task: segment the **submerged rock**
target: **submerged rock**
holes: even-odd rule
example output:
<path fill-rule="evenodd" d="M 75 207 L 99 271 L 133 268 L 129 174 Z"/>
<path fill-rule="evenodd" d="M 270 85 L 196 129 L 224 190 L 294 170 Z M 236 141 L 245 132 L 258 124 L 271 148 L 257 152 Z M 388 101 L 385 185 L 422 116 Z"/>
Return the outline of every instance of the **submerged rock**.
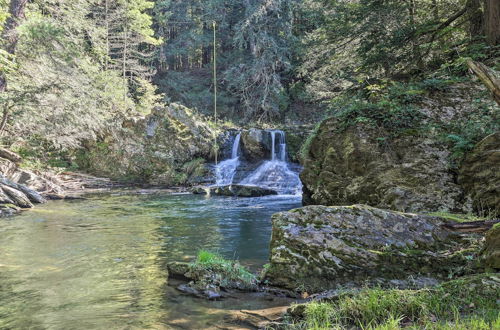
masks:
<path fill-rule="evenodd" d="M 412 275 L 430 275 L 438 277 L 447 275 L 451 268 L 465 263 L 466 257 L 461 254 L 451 254 L 449 250 L 460 246 L 461 236 L 441 228 L 442 220 L 434 217 L 388 211 L 362 205 L 332 207 L 320 206 L 311 206 L 275 214 L 272 219 L 273 225 L 271 244 L 270 265 L 265 271 L 264 277 L 270 284 L 291 289 L 298 289 L 316 292 L 333 288 L 346 283 L 360 282 L 381 278 L 387 281 L 407 278 Z"/>
<path fill-rule="evenodd" d="M 381 138 L 390 134 L 386 131 L 360 124 L 343 131 L 339 129 L 339 123 L 334 117 L 322 122 L 312 140 L 304 161 L 304 170 L 300 176 L 304 185 L 303 197 L 305 205 L 349 205 L 357 203 L 406 212 L 463 210 L 462 189 L 455 183 L 453 174 L 449 169 L 449 159 L 450 153 L 445 146 L 434 139 L 409 134 L 391 139 Z"/>
<path fill-rule="evenodd" d="M 470 154 L 466 158 L 460 169 L 459 182 L 472 200 L 474 209 L 480 213 L 485 214 L 500 215 L 500 131 L 490 135 L 477 144 Z"/>
<path fill-rule="evenodd" d="M 212 187 L 194 187 L 191 191 L 195 194 L 209 194 L 221 196 L 249 197 L 260 197 L 270 195 L 278 195 L 277 191 L 270 189 L 256 186 L 242 185 L 226 185 L 228 186 Z"/>

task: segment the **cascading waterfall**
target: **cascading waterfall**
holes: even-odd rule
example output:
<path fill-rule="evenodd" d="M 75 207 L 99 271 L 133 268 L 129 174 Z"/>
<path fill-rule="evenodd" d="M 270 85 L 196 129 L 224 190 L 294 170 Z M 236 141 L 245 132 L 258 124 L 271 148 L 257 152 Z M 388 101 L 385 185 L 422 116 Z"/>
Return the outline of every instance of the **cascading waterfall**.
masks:
<path fill-rule="evenodd" d="M 285 135 L 283 131 L 275 130 L 270 131 L 271 137 L 271 154 L 270 160 L 266 161 L 239 184 L 246 185 L 253 185 L 277 190 L 279 194 L 294 195 L 300 195 L 302 192 L 302 184 L 297 173 L 291 170 L 288 163 L 286 161 L 286 144 Z M 276 144 L 278 145 L 277 152 L 276 151 Z"/>
<path fill-rule="evenodd" d="M 234 175 L 235 177 L 236 170 L 239 164 L 239 159 L 238 155 L 241 133 L 238 133 L 234 139 L 232 149 L 231 158 L 223 161 L 219 163 L 216 167 L 215 171 L 216 175 L 216 186 L 220 186 L 229 185 L 233 183 Z"/>

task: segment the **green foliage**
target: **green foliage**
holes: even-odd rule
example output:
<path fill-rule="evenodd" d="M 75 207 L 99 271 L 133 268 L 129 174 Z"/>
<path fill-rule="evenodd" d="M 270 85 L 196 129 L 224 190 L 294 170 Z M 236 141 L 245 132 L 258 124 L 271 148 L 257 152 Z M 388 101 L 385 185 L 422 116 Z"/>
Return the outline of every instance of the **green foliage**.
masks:
<path fill-rule="evenodd" d="M 500 293 L 497 277 L 483 274 L 464 278 L 448 282 L 432 289 L 410 290 L 403 290 L 364 289 L 357 293 L 347 292 L 341 295 L 339 299 L 331 303 L 321 302 L 314 302 L 306 305 L 303 322 L 295 324 L 296 328 L 319 329 L 347 329 L 355 326 L 365 329 L 400 329 L 402 320 L 406 324 L 411 323 L 410 327 L 431 329 L 452 328 L 456 326 L 464 329 L 468 325 L 476 325 L 487 328 L 500 323 L 500 316 L 497 299 Z"/>
<path fill-rule="evenodd" d="M 356 124 L 361 123 L 374 127 L 384 128 L 393 135 L 397 135 L 401 134 L 405 131 L 421 128 L 426 117 L 413 103 L 421 100 L 422 96 L 425 92 L 419 85 L 412 84 L 393 83 L 389 85 L 385 84 L 381 85 L 368 85 L 365 90 L 360 92 L 354 96 L 345 96 L 334 99 L 331 103 L 329 110 L 332 115 L 339 119 L 339 129 L 345 129 Z"/>
<path fill-rule="evenodd" d="M 40 135 L 53 147 L 62 150 L 67 150 L 81 147 L 83 142 L 96 140 L 98 136 L 118 123 L 124 116 L 149 113 L 159 101 L 160 96 L 156 95 L 155 88 L 139 74 L 142 58 L 130 56 L 127 62 L 131 66 L 126 66 L 125 79 L 122 68 L 114 70 L 111 64 L 108 68 L 105 63 L 114 63 L 116 54 L 107 48 L 107 36 L 114 31 L 105 31 L 103 18 L 100 14 L 104 7 L 104 2 L 96 2 L 92 0 L 76 0 L 64 4 L 52 1 L 33 2 L 28 8 L 25 19 L 19 28 L 20 36 L 15 59 L 15 65 L 6 66 L 4 62 L 14 63 L 12 59 L 4 56 L 4 51 L 0 52 L 1 71 L 6 72 L 9 85 L 8 91 L 2 94 L 2 107 L 11 113 L 7 128 L 9 135 L 4 138 L 4 143 L 9 144 L 17 140 L 28 140 Z M 146 12 L 154 4 L 149 1 L 137 0 L 132 3 L 127 1 L 109 0 L 110 9 L 109 20 L 114 19 L 110 24 L 111 28 L 116 27 L 117 22 L 121 22 L 120 28 L 124 28 L 125 21 L 129 24 L 130 32 L 140 35 L 140 39 L 128 40 L 128 51 L 135 54 L 144 43 L 157 43 L 151 37 L 153 33 L 151 27 L 152 19 Z M 108 45 L 117 51 L 119 45 L 112 42 Z"/>
<path fill-rule="evenodd" d="M 313 141 L 317 135 L 319 131 L 320 127 L 320 123 L 318 123 L 315 127 L 313 131 L 306 139 L 302 145 L 299 152 L 299 159 L 302 163 L 306 161 L 309 157 L 310 148 Z"/>
<path fill-rule="evenodd" d="M 438 217 L 458 222 L 462 222 L 479 221 L 485 220 L 485 218 L 472 214 L 460 214 L 444 212 L 431 212 L 433 213 L 429 213 L 429 215 Z"/>
<path fill-rule="evenodd" d="M 452 154 L 451 157 L 452 167 L 457 168 L 464 157 L 478 142 L 486 136 L 500 130 L 500 114 L 498 106 L 486 102 L 486 95 L 479 95 L 472 101 L 472 111 L 466 113 L 464 117 L 458 119 L 444 124 L 439 128 L 444 132 L 443 137 L 444 141 L 449 143 Z"/>
<path fill-rule="evenodd" d="M 199 250 L 196 261 L 190 264 L 190 269 L 195 272 L 199 271 L 213 273 L 218 277 L 217 282 L 226 288 L 228 282 L 237 282 L 239 287 L 244 288 L 254 288 L 258 281 L 256 276 L 248 271 L 245 267 L 241 266 L 238 262 L 224 259 L 223 257 L 218 254 L 204 250 Z"/>
<path fill-rule="evenodd" d="M 326 101 L 343 94 L 346 90 L 363 86 L 366 81 L 372 83 L 382 79 L 391 79 L 403 81 L 417 77 L 422 77 L 436 71 L 445 76 L 463 76 L 467 74 L 466 59 L 470 58 L 484 62 L 495 64 L 499 54 L 500 47 L 487 45 L 479 31 L 473 31 L 473 27 L 480 22 L 475 13 L 474 4 L 479 2 L 455 0 L 433 1 L 405 1 L 391 0 L 387 1 L 367 0 L 356 1 L 316 0 L 308 0 L 303 2 L 298 15 L 306 18 L 312 17 L 315 19 L 302 23 L 299 29 L 301 38 L 301 49 L 298 53 L 297 77 L 304 83 L 307 96 L 300 98 L 318 101 Z M 436 85 L 439 81 L 428 81 L 432 88 L 443 89 L 444 85 Z"/>
<path fill-rule="evenodd" d="M 288 104 L 288 96 L 286 92 L 286 82 L 287 74 L 291 68 L 291 48 L 294 38 L 292 33 L 293 21 L 293 7 L 297 0 L 282 0 L 237 2 L 228 0 L 211 0 L 206 2 L 190 1 L 158 1 L 154 10 L 158 34 L 167 41 L 161 47 L 156 60 L 159 69 L 157 80 L 162 92 L 174 101 L 180 101 L 188 106 L 196 108 L 205 113 L 211 113 L 213 109 L 213 84 L 212 80 L 213 58 L 213 21 L 217 23 L 217 59 L 220 114 L 249 121 L 256 120 L 264 121 L 279 117 Z"/>

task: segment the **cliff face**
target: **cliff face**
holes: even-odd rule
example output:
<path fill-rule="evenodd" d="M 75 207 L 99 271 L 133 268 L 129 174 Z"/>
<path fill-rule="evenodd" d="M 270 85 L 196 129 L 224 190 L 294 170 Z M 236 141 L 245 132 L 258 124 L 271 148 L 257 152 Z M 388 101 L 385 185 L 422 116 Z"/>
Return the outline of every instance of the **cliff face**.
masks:
<path fill-rule="evenodd" d="M 445 211 L 466 212 L 480 209 L 480 204 L 493 210 L 498 203 L 498 179 L 496 173 L 500 173 L 497 151 L 498 144 L 492 136 L 473 150 L 467 149 L 465 161 L 456 163 L 456 145 L 451 144 L 449 138 L 460 139 L 450 127 L 461 125 L 458 134 L 468 135 L 470 129 L 483 135 L 481 121 L 485 112 L 498 114 L 498 106 L 489 103 L 488 107 L 478 106 L 473 102 L 478 96 L 478 86 L 466 88 L 462 86 L 425 99 L 415 109 L 423 119 L 415 128 L 396 131 L 388 125 L 375 125 L 362 120 L 354 120 L 349 126 L 335 116 L 322 122 L 311 138 L 303 160 L 304 170 L 301 176 L 304 186 L 304 204 L 347 205 L 358 203 L 394 210 L 412 212 Z"/>
<path fill-rule="evenodd" d="M 448 160 L 450 153 L 444 146 L 431 139 L 413 136 L 406 136 L 395 139 L 389 145 L 382 143 L 377 137 L 385 135 L 383 131 L 360 125 L 339 133 L 336 128 L 336 119 L 330 119 L 323 122 L 310 146 L 309 157 L 305 163 L 305 168 L 301 176 L 304 186 L 304 204 L 339 205 L 350 205 L 356 203 L 362 203 L 383 208 L 410 212 L 443 210 L 448 211 L 457 211 L 463 209 L 460 203 L 461 191 L 449 169 Z"/>
<path fill-rule="evenodd" d="M 204 160 L 213 157 L 213 142 L 214 132 L 204 119 L 200 117 L 187 108 L 177 104 L 173 104 L 157 108 L 150 116 L 124 122 L 121 128 L 110 131 L 103 135 L 99 142 L 88 144 L 86 150 L 79 152 L 77 162 L 80 167 L 93 174 L 121 180 L 137 181 L 147 184 L 170 184 L 184 183 L 188 180 L 203 176 L 205 170 Z"/>

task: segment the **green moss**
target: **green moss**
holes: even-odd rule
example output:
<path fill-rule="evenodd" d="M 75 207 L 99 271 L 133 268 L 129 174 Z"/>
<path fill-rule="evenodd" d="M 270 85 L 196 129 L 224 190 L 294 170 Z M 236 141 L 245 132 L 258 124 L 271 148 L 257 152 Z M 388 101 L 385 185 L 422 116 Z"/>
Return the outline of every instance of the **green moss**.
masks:
<path fill-rule="evenodd" d="M 498 301 L 500 294 L 500 278 L 496 275 L 481 274 L 450 281 L 432 289 L 410 290 L 385 290 L 377 288 L 365 289 L 357 293 L 346 292 L 333 302 L 314 302 L 306 305 L 301 320 L 290 323 L 290 327 L 313 329 L 346 329 L 354 326 L 372 329 L 399 329 L 401 321 L 417 328 L 448 329 L 456 327 L 465 329 L 470 325 L 478 325 L 480 329 L 488 329 L 494 325 L 498 325 L 500 316 Z"/>
<path fill-rule="evenodd" d="M 190 271 L 193 274 L 200 274 L 199 279 L 202 286 L 206 285 L 208 281 L 216 285 L 229 288 L 234 287 L 242 289 L 251 289 L 255 288 L 258 282 L 257 277 L 236 261 L 232 260 L 227 260 L 218 254 L 204 250 L 200 250 L 195 261 L 189 265 Z"/>
<path fill-rule="evenodd" d="M 460 214 L 444 212 L 432 212 L 434 213 L 430 213 L 427 215 L 439 217 L 448 220 L 450 220 L 458 222 L 464 222 L 479 221 L 486 220 L 485 218 L 472 214 Z"/>
<path fill-rule="evenodd" d="M 312 133 L 309 135 L 300 148 L 299 152 L 298 153 L 298 157 L 299 159 L 302 163 L 309 158 L 309 154 L 312 142 L 317 136 L 319 132 L 321 123 L 318 123 Z"/>

